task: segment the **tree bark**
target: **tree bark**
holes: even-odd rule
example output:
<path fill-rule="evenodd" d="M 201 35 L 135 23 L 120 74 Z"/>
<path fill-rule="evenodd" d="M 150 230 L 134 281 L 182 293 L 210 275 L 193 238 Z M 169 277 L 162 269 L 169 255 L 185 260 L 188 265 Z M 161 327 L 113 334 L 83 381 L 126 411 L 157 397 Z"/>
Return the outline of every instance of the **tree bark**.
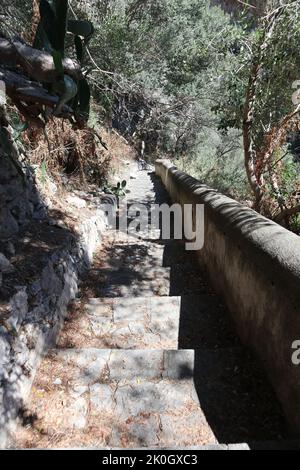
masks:
<path fill-rule="evenodd" d="M 255 110 L 257 90 L 259 79 L 263 64 L 264 59 L 270 39 L 271 39 L 278 19 L 284 11 L 284 7 L 282 7 L 268 15 L 267 23 L 264 28 L 264 34 L 256 52 L 253 57 L 251 71 L 247 91 L 244 109 L 243 128 L 244 152 L 244 158 L 247 177 L 252 191 L 255 198 L 254 206 L 256 210 L 259 210 L 264 188 L 263 170 L 263 166 L 255 145 L 253 130 L 255 118 Z"/>
<path fill-rule="evenodd" d="M 41 84 L 31 81 L 25 77 L 17 73 L 6 70 L 0 67 L 0 80 L 5 83 L 7 95 L 15 102 L 16 101 L 28 103 L 36 103 L 50 107 L 55 108 L 59 101 L 59 96 L 51 95 Z M 72 114 L 73 110 L 69 107 L 65 105 L 62 110 L 62 114 Z"/>
<path fill-rule="evenodd" d="M 4 66 L 13 67 L 20 67 L 23 73 L 30 78 L 43 83 L 54 83 L 60 77 L 55 67 L 52 55 L 46 52 L 35 49 L 17 40 L 8 40 L 4 38 L 0 38 L 0 64 Z M 82 78 L 81 66 L 75 61 L 66 57 L 63 62 L 64 73 L 77 80 Z"/>
<path fill-rule="evenodd" d="M 253 135 L 254 111 L 256 96 L 256 89 L 259 76 L 260 66 L 260 55 L 253 64 L 248 86 L 246 101 L 244 109 L 243 132 L 244 154 L 245 169 L 250 186 L 255 198 L 255 208 L 259 209 L 260 202 L 263 194 L 261 184 L 257 176 L 256 167 L 256 153 Z"/>
<path fill-rule="evenodd" d="M 295 206 L 294 207 L 288 208 L 284 210 L 277 215 L 274 220 L 278 223 L 282 222 L 285 218 L 289 218 L 299 213 L 300 213 L 300 204 Z"/>

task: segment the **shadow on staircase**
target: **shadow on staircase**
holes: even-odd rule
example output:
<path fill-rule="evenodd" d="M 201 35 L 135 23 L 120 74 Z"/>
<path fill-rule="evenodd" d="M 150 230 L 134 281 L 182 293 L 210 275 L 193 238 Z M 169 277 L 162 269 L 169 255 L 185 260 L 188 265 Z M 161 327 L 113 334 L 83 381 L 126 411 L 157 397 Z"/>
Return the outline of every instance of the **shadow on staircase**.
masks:
<path fill-rule="evenodd" d="M 250 447 L 257 448 L 256 442 L 279 442 L 287 439 L 287 429 L 281 408 L 261 365 L 249 350 L 242 345 L 232 320 L 221 299 L 215 295 L 206 276 L 193 252 L 185 250 L 183 242 L 174 240 L 162 242 L 164 246 L 163 266 L 170 268 L 170 296 L 181 296 L 181 302 L 178 345 L 180 349 L 195 349 L 194 382 L 201 407 L 212 430 L 220 443 L 228 443 L 247 442 Z M 157 197 L 157 203 L 170 202 L 168 195 L 157 176 L 151 175 Z"/>

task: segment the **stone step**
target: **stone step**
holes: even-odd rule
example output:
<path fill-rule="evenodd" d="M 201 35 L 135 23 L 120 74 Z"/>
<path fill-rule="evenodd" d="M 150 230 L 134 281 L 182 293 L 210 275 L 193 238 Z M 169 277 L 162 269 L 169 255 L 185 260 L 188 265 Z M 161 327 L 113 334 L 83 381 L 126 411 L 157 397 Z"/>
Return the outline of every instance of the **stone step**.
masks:
<path fill-rule="evenodd" d="M 15 435 L 14 447 L 55 448 L 74 448 L 78 447 L 91 448 L 116 447 L 123 448 L 154 448 L 183 447 L 216 444 L 216 439 L 207 422 L 198 400 L 193 381 L 194 352 L 189 350 L 183 351 L 139 351 L 103 350 L 93 348 L 84 349 L 53 351 L 44 359 L 36 376 L 23 420 L 27 419 L 27 427 L 20 426 Z"/>
<path fill-rule="evenodd" d="M 140 237 L 129 235 L 122 232 L 108 231 L 104 236 L 104 240 L 107 238 L 112 245 L 108 252 L 109 256 L 107 263 L 108 266 L 120 266 L 124 263 L 126 266 L 131 265 L 136 266 L 137 261 L 142 264 L 147 264 L 150 266 L 162 266 L 169 267 L 178 264 L 194 265 L 199 266 L 195 257 L 195 253 L 190 251 L 185 251 L 185 242 L 173 239 L 169 240 L 164 240 L 160 238 L 160 230 L 150 234 L 150 239 L 147 234 L 141 233 Z"/>
<path fill-rule="evenodd" d="M 265 380 L 264 373 L 253 359 L 243 348 L 230 348 L 215 350 L 187 350 L 173 351 L 151 350 L 104 350 L 89 348 L 52 351 L 43 361 L 37 374 L 26 409 L 22 416 L 23 426 L 18 429 L 15 438 L 15 447 L 123 447 L 127 448 L 152 447 L 160 448 L 198 446 L 219 443 L 247 442 L 254 449 L 258 442 L 276 442 L 284 447 L 284 440 L 281 434 L 283 417 L 270 387 Z"/>
<path fill-rule="evenodd" d="M 247 443 L 238 443 L 236 444 L 214 444 L 198 446 L 183 447 L 177 448 L 179 447 L 167 448 L 160 448 L 159 451 L 184 451 L 182 452 L 195 451 L 199 452 L 206 451 L 247 451 L 251 450 Z M 121 451 L 125 449 L 119 448 L 108 448 L 108 450 Z M 146 448 L 147 451 L 157 451 L 157 448 Z M 140 450 L 145 451 L 143 448 L 135 449 L 136 450 Z M 284 450 L 284 448 L 280 447 L 280 450 Z M 293 448 L 288 447 L 291 451 Z M 259 450 L 263 450 L 263 448 L 259 448 Z M 276 450 L 276 447 L 273 449 Z M 176 463 L 176 456 L 175 461 Z M 295 449 L 298 450 L 298 448 Z M 171 459 L 170 462 L 171 464 Z"/>
<path fill-rule="evenodd" d="M 88 303 L 74 311 L 70 310 L 69 317 L 59 339 L 58 346 L 63 347 L 87 347 L 129 349 L 209 349 L 230 347 L 239 344 L 235 331 L 228 314 L 216 297 L 202 294 L 197 296 L 167 297 L 100 298 L 90 299 Z"/>
<path fill-rule="evenodd" d="M 109 228 L 103 236 L 113 238 L 115 242 L 121 246 L 130 245 L 128 246 L 140 245 L 144 245 L 150 248 L 152 246 L 160 245 L 162 241 L 161 238 L 161 229 L 154 229 L 146 228 L 146 230 L 140 230 L 136 233 L 134 229 L 126 231 L 126 226 L 125 230 L 119 229 Z"/>
<path fill-rule="evenodd" d="M 82 287 L 82 298 L 95 297 L 81 308 L 80 301 L 68 317 L 56 350 L 52 351 L 43 360 L 36 376 L 29 399 L 20 413 L 20 425 L 14 437 L 13 448 L 164 449 L 231 450 L 248 448 L 247 444 L 226 445 L 232 442 L 281 441 L 282 414 L 261 369 L 246 350 L 240 346 L 229 318 L 216 297 L 209 295 L 205 275 L 198 266 L 194 252 L 185 252 L 183 242 L 159 240 L 159 230 L 152 233 L 128 234 L 109 231 L 103 238 L 102 250 L 92 268 L 87 282 Z M 157 178 L 144 172 L 137 172 L 137 178 L 128 184 L 128 200 L 149 204 L 168 201 L 166 192 Z"/>
<path fill-rule="evenodd" d="M 107 257 L 104 265 L 105 267 L 135 269 L 136 271 L 138 264 L 144 267 L 162 267 L 163 263 L 165 248 L 165 244 L 158 240 L 143 240 L 120 233 L 105 234 L 108 239 L 107 244 Z"/>
<path fill-rule="evenodd" d="M 149 296 L 178 296 L 188 294 L 203 294 L 207 292 L 207 286 L 206 282 L 201 276 L 200 270 L 192 267 L 189 269 L 179 264 L 174 265 L 171 267 L 161 267 L 153 266 L 147 262 L 141 263 L 137 259 L 135 263 L 119 266 L 98 268 L 95 273 L 99 279 L 99 297 L 126 297 Z"/>
<path fill-rule="evenodd" d="M 100 288 L 99 289 L 99 297 L 126 297 L 149 296 L 168 296 L 170 289 L 170 268 L 144 266 L 144 268 L 139 264 L 131 267 L 129 266 L 113 270 L 111 269 L 99 269 L 98 272 Z"/>

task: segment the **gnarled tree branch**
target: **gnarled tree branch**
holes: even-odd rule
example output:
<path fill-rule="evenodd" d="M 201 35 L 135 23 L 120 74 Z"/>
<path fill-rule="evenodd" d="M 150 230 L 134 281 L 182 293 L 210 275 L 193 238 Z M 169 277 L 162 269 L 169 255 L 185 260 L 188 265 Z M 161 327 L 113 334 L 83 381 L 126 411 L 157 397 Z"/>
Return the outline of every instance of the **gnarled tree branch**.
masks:
<path fill-rule="evenodd" d="M 59 101 L 59 97 L 55 95 L 51 95 L 41 84 L 34 82 L 19 74 L 0 67 L 0 80 L 5 83 L 8 96 L 12 98 L 13 100 L 28 103 L 35 103 L 53 108 L 55 108 Z M 64 106 L 63 111 L 64 115 L 73 113 L 72 109 L 68 106 Z"/>
<path fill-rule="evenodd" d="M 56 70 L 53 58 L 49 53 L 35 49 L 17 40 L 9 40 L 4 38 L 0 38 L 0 64 L 4 66 L 21 68 L 23 73 L 34 80 L 44 83 L 53 83 L 59 79 L 59 72 Z M 64 73 L 77 80 L 82 78 L 82 72 L 79 64 L 75 61 L 69 58 L 64 58 L 63 63 Z"/>
<path fill-rule="evenodd" d="M 297 205 L 293 207 L 289 208 L 288 208 L 280 212 L 274 219 L 277 223 L 281 223 L 284 219 L 289 218 L 299 213 L 300 213 L 300 204 Z"/>

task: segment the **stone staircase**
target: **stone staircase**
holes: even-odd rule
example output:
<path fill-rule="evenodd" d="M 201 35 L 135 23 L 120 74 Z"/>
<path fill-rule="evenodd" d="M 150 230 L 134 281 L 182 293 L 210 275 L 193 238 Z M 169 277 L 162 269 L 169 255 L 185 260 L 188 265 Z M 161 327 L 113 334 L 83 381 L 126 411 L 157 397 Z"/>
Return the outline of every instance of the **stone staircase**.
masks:
<path fill-rule="evenodd" d="M 242 347 L 228 315 L 220 300 L 210 289 L 192 252 L 185 252 L 182 242 L 160 240 L 158 234 L 140 234 L 136 236 L 108 231 L 102 248 L 81 288 L 81 297 L 72 306 L 57 345 L 43 360 L 36 376 L 28 402 L 20 417 L 20 423 L 12 441 L 12 447 L 73 448 L 188 448 L 232 443 L 282 440 L 284 431 L 281 411 L 261 369 L 249 352 Z M 156 177 L 141 170 L 130 182 L 130 202 L 148 204 L 166 202 L 167 196 Z"/>

